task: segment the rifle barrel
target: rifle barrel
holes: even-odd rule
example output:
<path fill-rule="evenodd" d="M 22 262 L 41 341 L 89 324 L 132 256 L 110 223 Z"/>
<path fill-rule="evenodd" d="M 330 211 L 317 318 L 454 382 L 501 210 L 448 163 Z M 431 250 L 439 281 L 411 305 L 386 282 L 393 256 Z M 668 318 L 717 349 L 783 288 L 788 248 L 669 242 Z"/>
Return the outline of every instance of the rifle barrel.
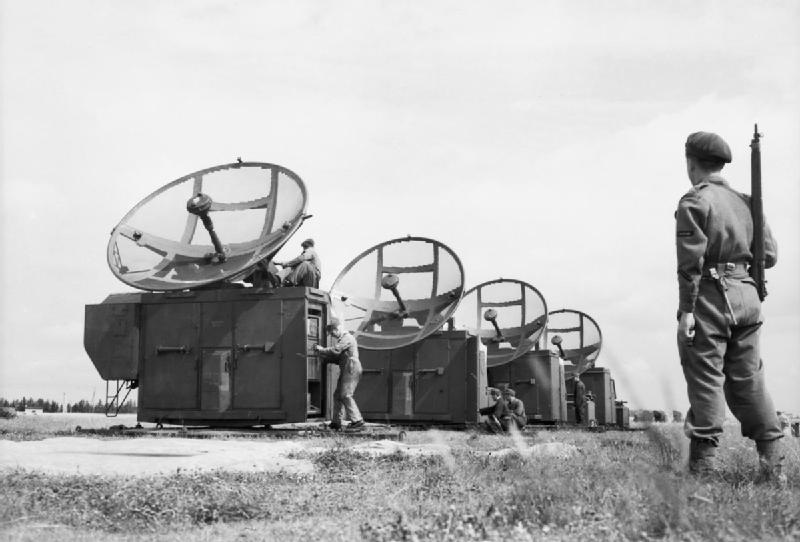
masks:
<path fill-rule="evenodd" d="M 756 282 L 759 296 L 762 301 L 767 295 L 765 284 L 765 225 L 763 209 L 761 170 L 760 135 L 755 123 L 753 138 L 751 142 L 751 212 L 753 223 L 753 260 L 751 268 L 751 274 Z"/>

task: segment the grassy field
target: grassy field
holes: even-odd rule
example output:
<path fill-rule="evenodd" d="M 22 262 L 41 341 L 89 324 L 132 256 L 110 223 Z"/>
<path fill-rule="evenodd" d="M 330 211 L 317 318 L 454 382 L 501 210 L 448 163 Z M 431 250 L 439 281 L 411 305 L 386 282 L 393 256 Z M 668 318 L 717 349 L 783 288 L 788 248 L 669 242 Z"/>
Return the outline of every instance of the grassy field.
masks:
<path fill-rule="evenodd" d="M 76 434 L 76 428 L 89 429 L 104 429 L 117 424 L 125 425 L 132 428 L 136 423 L 136 414 L 122 414 L 113 418 L 107 417 L 103 414 L 93 413 L 49 413 L 38 415 L 19 415 L 12 419 L 0 419 L 0 438 L 19 441 L 24 440 L 37 440 L 57 436 L 71 436 Z M 153 424 L 144 424 L 148 426 L 153 426 Z"/>
<path fill-rule="evenodd" d="M 323 452 L 306 452 L 317 468 L 312 475 L 216 472 L 193 472 L 151 477 L 51 475 L 19 470 L 0 472 L 4 500 L 0 512 L 0 534 L 3 540 L 164 540 L 501 540 L 795 540 L 800 539 L 800 439 L 786 438 L 788 485 L 753 484 L 758 466 L 751 443 L 738 436 L 735 426 L 730 427 L 720 448 L 723 469 L 713 477 L 698 479 L 683 472 L 687 443 L 678 425 L 657 425 L 640 432 L 543 431 L 518 439 L 465 432 L 410 432 L 408 442 L 447 444 L 436 456 L 412 457 L 401 453 L 376 458 L 352 451 L 353 442 L 341 437 L 321 440 Z M 43 425 L 39 433 L 34 421 L 0 420 L 0 429 L 5 438 L 34 438 L 58 433 L 59 429 Z M 542 443 L 558 443 L 578 449 L 571 457 L 529 455 Z"/>

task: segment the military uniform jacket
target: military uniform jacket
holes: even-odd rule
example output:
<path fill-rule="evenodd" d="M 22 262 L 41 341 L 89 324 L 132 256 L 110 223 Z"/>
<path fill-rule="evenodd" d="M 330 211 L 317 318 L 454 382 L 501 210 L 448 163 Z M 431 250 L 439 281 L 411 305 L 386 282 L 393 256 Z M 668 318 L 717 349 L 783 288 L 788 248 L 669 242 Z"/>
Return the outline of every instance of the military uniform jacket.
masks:
<path fill-rule="evenodd" d="M 575 380 L 573 387 L 573 393 L 574 397 L 573 401 L 574 405 L 578 406 L 582 405 L 585 401 L 585 397 L 586 389 L 585 384 L 580 380 Z"/>
<path fill-rule="evenodd" d="M 525 412 L 524 403 L 519 398 L 513 397 L 508 400 L 507 405 L 508 410 L 510 414 L 516 416 L 520 419 L 527 421 L 527 417 Z"/>
<path fill-rule="evenodd" d="M 704 271 L 717 264 L 732 263 L 752 263 L 753 223 L 750 208 L 750 197 L 733 190 L 719 174 L 712 174 L 689 190 L 680 200 L 675 214 L 676 224 L 677 266 L 679 289 L 679 312 L 693 312 L 699 289 L 699 284 Z M 777 246 L 765 221 L 765 268 L 775 266 L 777 258 Z"/>
<path fill-rule="evenodd" d="M 313 247 L 309 247 L 304 249 L 300 255 L 292 260 L 288 261 L 285 265 L 292 268 L 305 261 L 309 262 L 316 270 L 318 275 L 321 275 L 321 262 L 319 257 Z"/>
<path fill-rule="evenodd" d="M 499 419 L 509 414 L 508 407 L 506 401 L 500 398 L 492 405 L 485 407 L 479 409 L 479 413 L 486 416 L 493 415 Z"/>
<path fill-rule="evenodd" d="M 355 337 L 349 332 L 344 332 L 337 340 L 335 344 L 330 347 L 324 348 L 319 351 L 321 355 L 331 362 L 336 362 L 343 371 L 348 366 L 348 361 L 360 369 L 360 363 L 357 343 Z"/>

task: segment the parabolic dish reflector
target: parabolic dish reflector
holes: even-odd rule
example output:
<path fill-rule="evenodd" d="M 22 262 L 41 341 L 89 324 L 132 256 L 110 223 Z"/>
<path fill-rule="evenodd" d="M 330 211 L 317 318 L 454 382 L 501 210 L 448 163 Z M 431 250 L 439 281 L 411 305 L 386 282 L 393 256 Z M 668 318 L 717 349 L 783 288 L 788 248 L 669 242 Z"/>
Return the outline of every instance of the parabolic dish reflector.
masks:
<path fill-rule="evenodd" d="M 419 237 L 407 237 L 387 241 L 366 250 L 349 263 L 334 281 L 330 294 L 334 314 L 341 319 L 346 329 L 355 335 L 360 347 L 376 350 L 394 349 L 409 345 L 421 340 L 438 330 L 454 312 L 463 294 L 464 273 L 461 261 L 449 247 L 435 240 Z"/>
<path fill-rule="evenodd" d="M 273 256 L 302 223 L 307 203 L 307 191 L 300 177 L 291 171 L 278 165 L 254 162 L 241 162 L 212 167 L 186 175 L 162 187 L 137 204 L 112 231 L 107 251 L 107 259 L 112 272 L 124 283 L 143 290 L 158 291 L 189 289 L 243 276 L 262 259 Z"/>
<path fill-rule="evenodd" d="M 561 338 L 560 349 L 565 360 L 572 364 L 575 368 L 568 371 L 567 377 L 571 377 L 576 370 L 580 375 L 586 370 L 593 367 L 601 349 L 602 343 L 602 333 L 596 321 L 588 315 L 580 311 L 568 309 L 562 309 L 550 312 L 547 332 L 551 339 L 557 334 Z"/>
<path fill-rule="evenodd" d="M 487 366 L 492 367 L 507 363 L 523 355 L 535 346 L 547 324 L 547 307 L 545 299 L 535 287 L 523 281 L 512 279 L 498 279 L 478 285 L 467 291 L 455 316 L 456 327 L 466 329 L 472 334 L 479 336 L 487 349 Z"/>

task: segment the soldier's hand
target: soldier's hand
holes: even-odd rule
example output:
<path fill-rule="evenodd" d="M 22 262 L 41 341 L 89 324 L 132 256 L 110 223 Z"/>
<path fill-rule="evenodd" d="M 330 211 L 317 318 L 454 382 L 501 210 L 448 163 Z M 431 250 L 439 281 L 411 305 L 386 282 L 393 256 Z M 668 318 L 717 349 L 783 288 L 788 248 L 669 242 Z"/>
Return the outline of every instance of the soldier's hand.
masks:
<path fill-rule="evenodd" d="M 695 333 L 695 319 L 693 313 L 689 312 L 681 313 L 678 326 L 678 334 L 679 340 L 683 340 L 686 344 L 691 345 L 693 344 Z"/>

